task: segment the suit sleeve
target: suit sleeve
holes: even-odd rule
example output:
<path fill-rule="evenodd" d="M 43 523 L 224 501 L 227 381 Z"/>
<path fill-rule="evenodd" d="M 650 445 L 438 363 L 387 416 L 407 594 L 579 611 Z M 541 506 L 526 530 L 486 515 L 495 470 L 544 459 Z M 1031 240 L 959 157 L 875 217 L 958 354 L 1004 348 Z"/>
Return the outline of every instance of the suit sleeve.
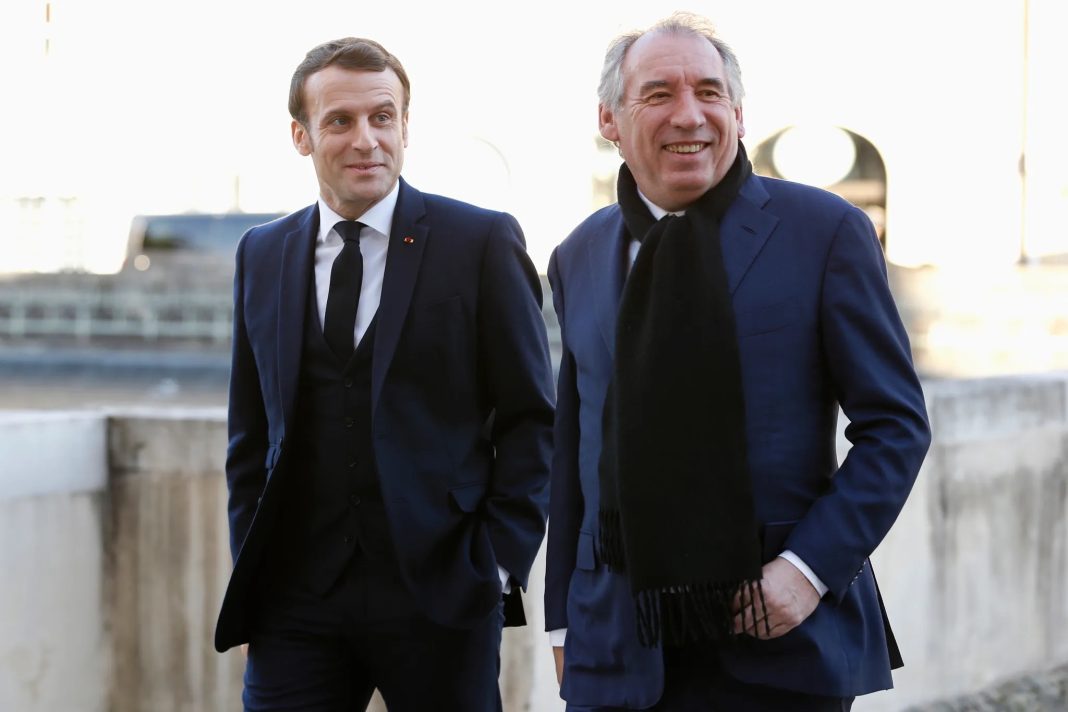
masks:
<path fill-rule="evenodd" d="M 489 235 L 481 269 L 478 311 L 478 328 L 481 365 L 493 407 L 492 443 L 496 454 L 484 509 L 496 560 L 525 589 L 529 572 L 545 533 L 548 475 L 553 413 L 552 373 L 545 326 L 541 311 L 541 285 L 536 271 L 526 251 L 522 231 L 512 215 L 500 214 Z"/>
<path fill-rule="evenodd" d="M 225 468 L 229 494 L 228 505 L 231 553 L 235 561 L 248 532 L 266 481 L 265 461 L 268 448 L 267 421 L 257 369 L 245 326 L 244 309 L 244 292 L 245 276 L 244 261 L 245 247 L 248 237 L 247 233 L 240 243 L 237 252 L 234 285 L 234 304 L 231 371 L 229 389 L 228 426 L 228 446 Z"/>
<path fill-rule="evenodd" d="M 560 326 L 562 352 L 558 378 L 556 418 L 554 428 L 554 444 L 551 473 L 545 592 L 544 596 L 546 629 L 552 631 L 567 628 L 567 600 L 571 578 L 576 566 L 576 554 L 583 507 L 578 465 L 579 427 L 579 399 L 577 389 L 575 361 L 567 343 L 564 326 L 564 291 L 558 268 L 557 253 L 553 252 L 548 270 L 554 304 Z"/>
<path fill-rule="evenodd" d="M 930 433 L 921 385 L 913 366 L 908 339 L 889 289 L 881 248 L 869 221 L 859 210 L 849 209 L 838 227 L 828 255 L 822 289 L 820 320 L 824 359 L 837 399 L 850 422 L 845 431 L 852 446 L 826 491 L 793 530 L 785 545 L 809 565 L 829 588 L 831 596 L 841 599 L 869 556 L 891 528 L 908 497 L 930 443 Z"/>

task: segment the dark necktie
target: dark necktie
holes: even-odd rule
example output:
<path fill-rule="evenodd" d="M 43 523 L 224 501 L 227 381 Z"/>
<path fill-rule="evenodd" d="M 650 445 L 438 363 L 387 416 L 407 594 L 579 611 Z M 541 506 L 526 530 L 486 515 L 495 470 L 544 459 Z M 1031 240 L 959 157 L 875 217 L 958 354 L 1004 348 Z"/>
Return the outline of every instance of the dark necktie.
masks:
<path fill-rule="evenodd" d="M 347 362 L 354 350 L 355 332 L 355 324 L 363 274 L 363 262 L 359 244 L 359 235 L 364 225 L 356 221 L 340 221 L 333 227 L 343 239 L 344 244 L 332 267 L 324 323 L 324 337 L 330 347 L 341 360 Z"/>

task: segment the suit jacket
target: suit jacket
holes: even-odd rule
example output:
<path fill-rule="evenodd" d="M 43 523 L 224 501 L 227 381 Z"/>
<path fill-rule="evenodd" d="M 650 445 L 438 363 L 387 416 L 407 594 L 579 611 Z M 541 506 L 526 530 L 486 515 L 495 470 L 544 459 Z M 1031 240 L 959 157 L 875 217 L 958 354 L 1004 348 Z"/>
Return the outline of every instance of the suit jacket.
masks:
<path fill-rule="evenodd" d="M 501 599 L 498 563 L 523 587 L 544 533 L 553 407 L 552 379 L 538 277 L 525 251 L 523 234 L 513 217 L 413 189 L 402 180 L 391 231 L 373 349 L 371 381 L 371 434 L 382 494 L 401 574 L 427 616 L 444 625 L 466 628 L 487 617 Z M 237 249 L 233 346 L 226 473 L 229 490 L 230 543 L 235 563 L 217 624 L 215 646 L 221 651 L 249 640 L 248 608 L 257 569 L 279 509 L 287 505 L 278 494 L 284 479 L 295 475 L 287 439 L 293 431 L 304 326 L 318 224 L 316 205 L 247 232 Z"/>
<path fill-rule="evenodd" d="M 721 240 L 738 335 L 743 380 L 748 458 L 766 562 L 788 547 L 807 563 L 830 589 L 813 614 L 796 629 L 777 639 L 764 641 L 743 637 L 720 650 L 724 669 L 742 681 L 815 694 L 851 696 L 891 686 L 889 633 L 868 558 L 894 522 L 914 482 L 930 441 L 922 391 L 912 364 L 908 340 L 889 292 L 880 245 L 864 213 L 830 193 L 792 183 L 752 176 L 721 221 Z M 625 229 L 620 208 L 613 204 L 589 217 L 554 251 L 548 271 L 562 335 L 549 522 L 546 595 L 547 629 L 568 628 L 562 697 L 575 704 L 644 708 L 656 702 L 663 689 L 663 652 L 638 645 L 629 583 L 597 561 L 598 463 L 602 442 L 602 408 L 612 369 L 616 315 L 625 275 Z M 840 405 L 850 421 L 846 433 L 854 446 L 840 466 L 836 460 L 836 420 Z"/>

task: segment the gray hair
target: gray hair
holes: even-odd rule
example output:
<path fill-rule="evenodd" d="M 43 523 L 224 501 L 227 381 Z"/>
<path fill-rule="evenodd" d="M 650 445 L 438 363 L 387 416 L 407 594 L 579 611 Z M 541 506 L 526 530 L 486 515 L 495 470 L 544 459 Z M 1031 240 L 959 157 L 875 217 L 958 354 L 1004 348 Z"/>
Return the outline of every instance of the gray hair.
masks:
<path fill-rule="evenodd" d="M 740 66 L 737 57 L 727 43 L 717 37 L 713 26 L 707 19 L 691 13 L 677 12 L 658 22 L 648 29 L 631 31 L 618 37 L 610 44 L 606 54 L 598 89 L 598 96 L 601 104 L 613 110 L 619 109 L 623 104 L 624 82 L 622 66 L 629 48 L 642 36 L 652 33 L 688 34 L 708 40 L 718 52 L 724 64 L 727 76 L 728 90 L 733 106 L 740 106 L 744 95 Z"/>

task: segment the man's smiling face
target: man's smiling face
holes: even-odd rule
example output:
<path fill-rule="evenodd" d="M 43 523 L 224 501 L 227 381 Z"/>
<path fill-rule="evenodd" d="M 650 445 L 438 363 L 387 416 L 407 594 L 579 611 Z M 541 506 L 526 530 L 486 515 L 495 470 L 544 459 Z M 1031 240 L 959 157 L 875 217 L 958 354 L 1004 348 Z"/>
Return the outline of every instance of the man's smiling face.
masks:
<path fill-rule="evenodd" d="M 741 107 L 732 105 L 724 63 L 717 50 L 707 39 L 695 35 L 655 32 L 640 37 L 629 49 L 623 63 L 624 92 L 621 107 L 600 106 L 600 131 L 606 139 L 617 142 L 641 192 L 656 205 L 667 210 L 680 210 L 694 202 L 722 179 L 736 158 L 738 139 L 744 135 Z"/>
<path fill-rule="evenodd" d="M 322 197 L 331 208 L 346 219 L 356 219 L 389 193 L 396 183 L 403 166 L 404 150 L 407 145 L 407 115 L 403 109 L 405 105 L 405 90 L 394 70 L 374 71 L 351 70 L 338 66 L 329 66 L 307 77 L 304 90 L 308 116 L 306 124 L 292 121 L 293 143 L 301 154 L 312 157 Z"/>

